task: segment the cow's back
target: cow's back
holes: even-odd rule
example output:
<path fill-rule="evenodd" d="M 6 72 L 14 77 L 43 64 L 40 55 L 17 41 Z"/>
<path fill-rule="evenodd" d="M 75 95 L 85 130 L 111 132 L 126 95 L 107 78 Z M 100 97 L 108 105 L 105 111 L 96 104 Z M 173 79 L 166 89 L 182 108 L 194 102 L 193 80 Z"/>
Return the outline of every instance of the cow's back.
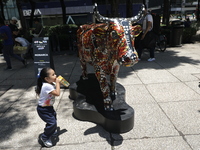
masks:
<path fill-rule="evenodd" d="M 86 24 L 81 26 L 80 27 L 77 31 L 77 38 L 78 43 L 79 55 L 80 59 L 85 60 L 83 61 L 89 62 L 94 59 L 90 58 L 93 57 L 94 50 L 97 45 L 95 45 L 96 42 L 98 38 L 99 34 L 103 34 L 100 32 L 105 32 L 102 30 L 98 30 L 99 27 L 101 29 L 103 25 L 105 28 L 105 24 L 92 24 L 90 25 Z M 100 42 L 98 42 L 99 45 L 101 43 L 102 46 L 102 43 Z"/>

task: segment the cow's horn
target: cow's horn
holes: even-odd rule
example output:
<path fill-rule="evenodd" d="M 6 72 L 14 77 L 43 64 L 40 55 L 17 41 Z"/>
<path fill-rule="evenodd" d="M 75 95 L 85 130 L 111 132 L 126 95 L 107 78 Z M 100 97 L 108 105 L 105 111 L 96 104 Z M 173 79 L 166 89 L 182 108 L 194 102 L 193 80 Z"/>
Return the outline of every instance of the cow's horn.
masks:
<path fill-rule="evenodd" d="M 130 18 L 126 18 L 130 21 L 133 22 L 138 22 L 144 15 L 145 8 L 143 4 L 141 7 L 141 9 L 136 16 Z"/>
<path fill-rule="evenodd" d="M 99 14 L 99 11 L 97 9 L 97 5 L 95 2 L 94 9 L 94 13 L 97 20 L 101 22 L 106 22 L 113 21 L 117 19 L 119 19 L 123 20 L 125 18 L 111 18 L 105 17 Z M 144 15 L 144 12 L 145 8 L 143 4 L 141 7 L 141 9 L 136 16 L 129 18 L 127 18 L 128 21 L 135 22 L 139 21 Z"/>
<path fill-rule="evenodd" d="M 97 7 L 97 3 L 95 3 L 94 8 L 94 12 L 96 19 L 100 22 L 108 22 L 113 20 L 107 17 L 105 17 L 101 15 L 100 15 Z"/>

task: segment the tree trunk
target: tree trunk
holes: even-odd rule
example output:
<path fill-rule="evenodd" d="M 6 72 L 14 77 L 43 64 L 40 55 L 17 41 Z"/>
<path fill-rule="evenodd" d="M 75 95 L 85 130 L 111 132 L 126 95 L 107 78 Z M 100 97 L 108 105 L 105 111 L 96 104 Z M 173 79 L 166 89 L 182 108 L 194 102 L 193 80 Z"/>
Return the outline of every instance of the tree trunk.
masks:
<path fill-rule="evenodd" d="M 170 10 L 170 0 L 164 0 L 164 4 L 163 13 L 163 24 L 166 24 L 168 27 L 169 24 L 169 20 L 170 12 L 169 8 Z"/>
<path fill-rule="evenodd" d="M 126 17 L 132 17 L 133 15 L 132 2 L 132 0 L 127 0 L 126 3 Z"/>
<path fill-rule="evenodd" d="M 33 0 L 29 0 L 29 1 L 31 5 L 31 14 L 29 24 L 30 28 L 34 27 L 33 26 L 33 19 L 35 10 L 35 6 L 36 4 Z"/>
<path fill-rule="evenodd" d="M 23 31 L 26 31 L 27 30 L 27 26 L 25 20 L 25 18 L 24 18 L 21 6 L 21 4 L 20 0 L 16 0 L 16 5 L 18 10 L 19 16 L 19 18 L 21 22 L 21 24 Z"/>
<path fill-rule="evenodd" d="M 63 20 L 63 24 L 66 24 L 67 19 L 66 16 L 66 7 L 64 1 L 65 0 L 60 0 L 60 2 L 62 10 L 62 14 L 63 18 L 62 16 Z"/>
<path fill-rule="evenodd" d="M 97 0 L 92 0 L 93 6 L 96 2 L 98 4 Z"/>
<path fill-rule="evenodd" d="M 143 0 L 143 3 L 146 9 L 146 0 Z"/>
<path fill-rule="evenodd" d="M 0 11 L 1 15 L 0 17 L 4 20 L 5 20 L 4 10 L 3 12 L 4 8 L 3 2 L 4 1 L 0 0 L 0 5 L 1 13 Z"/>
<path fill-rule="evenodd" d="M 112 17 L 119 17 L 118 9 L 119 1 L 120 0 L 112 0 L 111 3 L 111 13 Z"/>
<path fill-rule="evenodd" d="M 197 11 L 197 21 L 200 21 L 200 0 L 198 0 Z"/>

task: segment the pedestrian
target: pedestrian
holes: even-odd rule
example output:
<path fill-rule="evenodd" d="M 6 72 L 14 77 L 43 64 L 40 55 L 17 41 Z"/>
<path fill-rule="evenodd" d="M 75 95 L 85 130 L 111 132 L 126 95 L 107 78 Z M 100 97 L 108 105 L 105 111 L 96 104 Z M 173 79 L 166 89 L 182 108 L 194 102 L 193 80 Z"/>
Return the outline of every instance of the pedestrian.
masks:
<path fill-rule="evenodd" d="M 56 113 L 53 107 L 53 105 L 55 101 L 55 96 L 59 96 L 60 94 L 60 81 L 57 77 L 54 70 L 48 67 L 42 69 L 39 75 L 37 82 L 36 94 L 39 95 L 37 110 L 39 116 L 45 123 L 46 121 L 46 125 L 44 129 L 44 133 L 42 134 L 40 138 L 43 143 L 46 147 L 50 147 L 54 146 L 52 144 L 51 137 L 57 134 L 57 130 L 56 132 L 57 126 L 57 122 Z"/>
<path fill-rule="evenodd" d="M 15 44 L 16 46 L 19 42 L 20 46 L 27 47 L 29 48 L 31 45 L 31 43 L 27 40 L 24 38 L 19 36 L 17 31 L 13 31 L 13 33 L 15 36 Z"/>
<path fill-rule="evenodd" d="M 150 53 L 150 59 L 149 57 L 148 61 L 154 61 L 155 59 L 154 53 L 155 49 L 155 44 L 156 42 L 155 35 L 152 30 L 153 28 L 153 18 L 149 11 L 146 8 L 145 11 L 145 16 L 143 20 L 142 27 L 142 32 L 138 38 L 137 42 L 138 41 L 139 42 L 138 45 L 138 49 L 137 49 L 139 60 L 141 59 L 141 56 L 144 48 L 148 48 Z"/>
<path fill-rule="evenodd" d="M 3 48 L 2 50 L 4 58 L 6 62 L 7 66 L 4 70 L 12 70 L 11 62 L 10 57 L 11 56 L 19 60 L 20 61 L 26 66 L 27 64 L 26 60 L 17 55 L 13 53 L 13 49 L 14 41 L 13 41 L 11 29 L 7 26 L 5 24 L 3 19 L 0 19 L 0 36 L 3 41 Z"/>
<path fill-rule="evenodd" d="M 13 49 L 14 51 L 18 49 L 21 49 L 21 57 L 23 58 L 27 58 L 25 57 L 28 52 L 30 52 L 30 50 L 32 47 L 31 43 L 29 41 L 22 37 L 18 36 L 18 32 L 16 31 L 15 31 L 12 33 L 16 36 L 14 40 L 15 40 L 14 43 L 14 48 Z"/>
<path fill-rule="evenodd" d="M 184 22 L 185 29 L 186 28 L 190 28 L 191 24 L 191 22 L 188 16 Z"/>
<path fill-rule="evenodd" d="M 18 23 L 18 19 L 16 17 L 12 17 L 12 18 L 9 25 L 7 26 L 9 26 L 11 30 L 13 35 L 13 40 L 15 38 L 15 34 L 13 33 L 14 31 L 18 33 L 17 34 L 18 36 L 22 36 L 20 34 L 20 31 L 17 24 Z"/>
<path fill-rule="evenodd" d="M 32 30 L 32 35 L 35 37 L 43 37 L 44 36 L 43 27 L 41 23 L 40 23 L 38 18 L 35 18 L 34 21 L 34 28 Z"/>

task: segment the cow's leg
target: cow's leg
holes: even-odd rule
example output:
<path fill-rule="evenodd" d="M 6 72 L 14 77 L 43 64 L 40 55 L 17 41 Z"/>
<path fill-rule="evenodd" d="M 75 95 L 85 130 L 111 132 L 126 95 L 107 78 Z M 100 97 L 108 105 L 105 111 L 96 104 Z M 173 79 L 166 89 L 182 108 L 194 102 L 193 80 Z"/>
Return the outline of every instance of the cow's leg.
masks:
<path fill-rule="evenodd" d="M 88 79 L 87 72 L 87 65 L 85 61 L 81 60 L 80 60 L 82 71 L 82 79 L 84 80 Z"/>
<path fill-rule="evenodd" d="M 95 74 L 97 78 L 98 82 L 99 80 L 100 88 L 101 90 L 103 95 L 104 109 L 107 111 L 112 111 L 113 109 L 112 101 L 109 96 L 109 91 L 110 93 L 108 82 L 107 84 L 106 74 L 97 66 L 95 66 Z"/>
<path fill-rule="evenodd" d="M 116 98 L 117 93 L 116 90 L 116 82 L 119 70 L 119 65 L 116 61 L 113 65 L 111 74 L 110 75 L 110 96 L 112 100 L 115 100 Z"/>
<path fill-rule="evenodd" d="M 117 78 L 115 74 L 110 74 L 110 96 L 112 100 L 115 100 L 116 98 L 116 93 L 117 95 L 116 90 L 116 80 Z"/>

